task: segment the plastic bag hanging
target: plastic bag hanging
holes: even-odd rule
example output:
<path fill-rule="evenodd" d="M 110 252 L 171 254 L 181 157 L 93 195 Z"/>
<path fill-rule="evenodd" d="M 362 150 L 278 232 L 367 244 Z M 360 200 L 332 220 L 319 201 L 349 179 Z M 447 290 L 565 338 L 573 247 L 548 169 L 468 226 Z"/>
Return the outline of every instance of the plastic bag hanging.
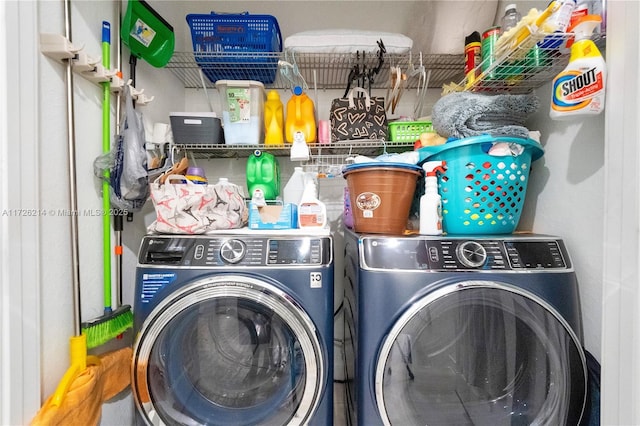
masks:
<path fill-rule="evenodd" d="M 125 116 L 122 122 L 120 131 L 110 152 L 102 155 L 94 160 L 94 174 L 100 178 L 105 178 L 104 171 L 109 168 L 110 198 L 114 207 L 129 212 L 135 212 L 140 210 L 149 196 L 150 190 L 148 181 L 147 162 L 147 157 L 145 149 L 145 135 L 142 120 L 142 114 L 135 110 L 130 86 L 126 85 L 125 90 Z"/>

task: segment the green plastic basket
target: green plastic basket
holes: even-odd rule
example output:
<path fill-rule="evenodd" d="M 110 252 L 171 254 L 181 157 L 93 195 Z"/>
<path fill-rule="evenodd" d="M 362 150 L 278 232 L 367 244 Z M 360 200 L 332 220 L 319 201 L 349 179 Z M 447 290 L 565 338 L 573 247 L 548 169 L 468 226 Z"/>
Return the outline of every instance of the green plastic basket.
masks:
<path fill-rule="evenodd" d="M 446 172 L 438 176 L 438 189 L 442 199 L 443 230 L 448 234 L 508 234 L 514 232 L 518 224 L 525 198 L 531 163 L 541 157 L 544 153 L 542 146 L 534 140 L 510 137 L 494 137 L 483 135 L 458 140 L 437 146 L 418 149 L 421 163 L 427 161 L 446 161 Z M 489 150 L 494 144 L 500 142 L 519 145 L 523 148 L 521 154 L 499 156 L 487 154 Z"/>
<path fill-rule="evenodd" d="M 412 143 L 419 139 L 421 134 L 427 132 L 434 132 L 433 127 L 431 122 L 425 121 L 396 121 L 388 124 L 390 139 L 391 142 L 408 142 Z"/>

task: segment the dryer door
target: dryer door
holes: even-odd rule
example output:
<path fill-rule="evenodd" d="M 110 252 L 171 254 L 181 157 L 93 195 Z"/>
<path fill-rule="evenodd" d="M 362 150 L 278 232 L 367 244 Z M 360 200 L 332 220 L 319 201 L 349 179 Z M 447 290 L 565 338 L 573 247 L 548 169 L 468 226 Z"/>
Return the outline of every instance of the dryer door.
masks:
<path fill-rule="evenodd" d="M 318 406 L 326 366 L 321 345 L 311 319 L 292 298 L 271 284 L 247 277 L 229 275 L 211 277 L 197 281 L 175 292 L 156 307 L 141 327 L 134 348 L 132 387 L 139 413 L 149 424 L 228 425 L 296 425 L 306 423 Z"/>
<path fill-rule="evenodd" d="M 582 414 L 586 396 L 586 368 L 584 352 L 576 335 L 554 309 L 538 297 L 506 284 L 482 281 L 468 281 L 445 287 L 431 293 L 412 305 L 396 322 L 381 347 L 375 373 L 376 396 L 379 413 L 386 425 L 553 425 L 578 424 Z"/>

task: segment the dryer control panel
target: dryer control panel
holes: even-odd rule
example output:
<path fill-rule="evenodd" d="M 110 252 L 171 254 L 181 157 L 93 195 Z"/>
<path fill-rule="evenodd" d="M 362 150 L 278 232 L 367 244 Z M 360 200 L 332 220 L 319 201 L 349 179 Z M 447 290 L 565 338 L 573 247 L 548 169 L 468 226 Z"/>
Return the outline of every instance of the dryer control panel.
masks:
<path fill-rule="evenodd" d="M 138 260 L 139 265 L 149 265 L 183 267 L 217 267 L 240 266 L 252 267 L 263 266 L 315 266 L 329 264 L 332 260 L 332 252 L 331 239 L 327 237 L 268 237 L 234 236 L 209 237 L 201 236 L 187 237 L 165 236 L 144 236 L 142 243 Z"/>
<path fill-rule="evenodd" d="M 398 237 L 379 237 L 367 236 L 362 238 L 364 263 L 369 269 L 384 269 L 450 271 L 482 270 L 487 271 L 506 271 L 571 269 L 570 261 L 563 240 L 551 237 L 518 237 L 510 236 L 506 238 L 452 238 Z"/>

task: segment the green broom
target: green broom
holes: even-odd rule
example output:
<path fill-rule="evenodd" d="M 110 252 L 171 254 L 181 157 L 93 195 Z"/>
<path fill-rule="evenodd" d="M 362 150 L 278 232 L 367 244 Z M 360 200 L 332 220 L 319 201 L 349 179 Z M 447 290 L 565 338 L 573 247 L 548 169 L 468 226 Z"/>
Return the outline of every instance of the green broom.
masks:
<path fill-rule="evenodd" d="M 111 304 L 112 297 L 111 280 L 111 273 L 110 200 L 109 172 L 107 168 L 102 185 L 103 211 L 103 258 L 104 270 L 103 274 L 104 296 L 104 313 L 101 317 L 82 323 L 82 334 L 86 334 L 87 342 L 87 348 L 91 349 L 101 345 L 117 337 L 133 326 L 133 315 L 129 306 L 125 305 L 113 310 Z M 110 151 L 110 82 L 103 82 L 103 114 L 102 118 L 103 128 L 103 135 L 102 146 L 103 154 Z M 110 23 L 103 20 L 102 29 L 102 61 L 105 68 L 110 69 Z"/>

